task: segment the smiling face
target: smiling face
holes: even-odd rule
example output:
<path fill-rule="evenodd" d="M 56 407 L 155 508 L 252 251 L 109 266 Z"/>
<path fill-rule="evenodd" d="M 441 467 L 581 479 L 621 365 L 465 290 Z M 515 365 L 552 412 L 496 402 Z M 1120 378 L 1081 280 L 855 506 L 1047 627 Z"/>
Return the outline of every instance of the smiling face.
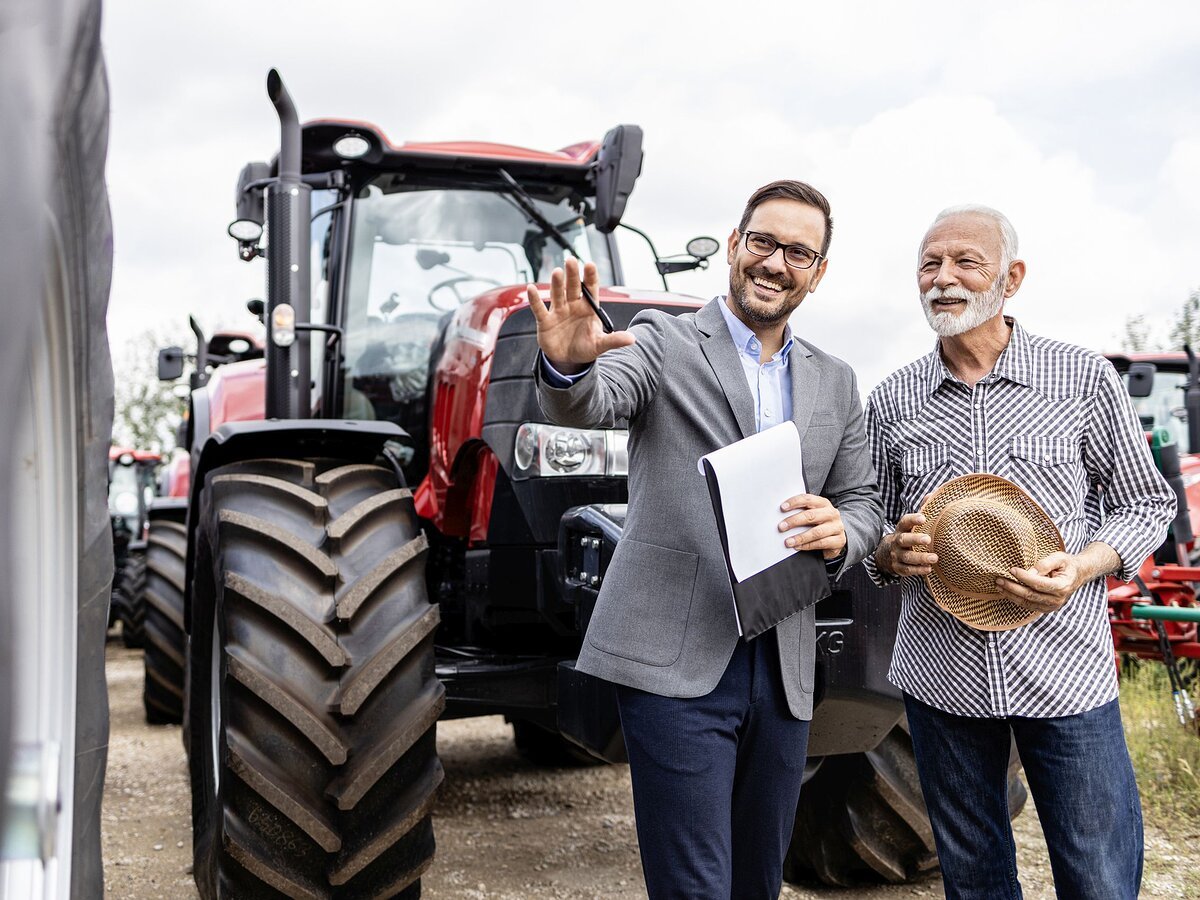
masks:
<path fill-rule="evenodd" d="M 822 259 L 810 269 L 793 269 L 784 262 L 782 249 L 778 249 L 768 258 L 757 257 L 745 249 L 743 233 L 735 229 L 728 239 L 728 261 L 730 265 L 730 299 L 733 312 L 754 331 L 758 327 L 783 327 L 788 317 L 816 287 L 825 272 L 827 261 Z M 791 199 L 773 199 L 761 203 L 754 211 L 745 230 L 772 236 L 780 245 L 799 244 L 818 251 L 823 245 L 825 230 L 824 214 L 815 207 Z"/>
<path fill-rule="evenodd" d="M 1023 262 L 1004 260 L 999 227 L 989 216 L 972 213 L 964 213 L 950 216 L 934 224 L 926 235 L 919 260 L 918 281 L 922 305 L 930 325 L 940 337 L 950 337 L 965 333 L 1001 315 L 1005 301 L 1017 291 L 1024 271 Z"/>

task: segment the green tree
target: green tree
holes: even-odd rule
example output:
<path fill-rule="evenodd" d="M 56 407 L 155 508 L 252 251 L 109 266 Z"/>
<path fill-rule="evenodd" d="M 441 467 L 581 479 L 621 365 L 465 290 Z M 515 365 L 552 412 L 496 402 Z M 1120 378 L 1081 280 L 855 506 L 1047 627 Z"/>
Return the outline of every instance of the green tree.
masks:
<path fill-rule="evenodd" d="M 1169 346 L 1173 349 L 1181 349 L 1185 344 L 1200 352 L 1200 289 L 1194 289 L 1177 314 L 1174 322 L 1169 333 Z"/>
<path fill-rule="evenodd" d="M 1186 344 L 1200 352 L 1200 288 L 1191 290 L 1188 297 L 1174 315 L 1166 330 L 1167 339 L 1156 338 L 1155 334 L 1162 334 L 1148 322 L 1145 314 L 1127 315 L 1122 331 L 1117 337 L 1120 348 L 1126 352 L 1134 352 L 1165 349 L 1180 350 Z"/>
<path fill-rule="evenodd" d="M 173 345 L 193 350 L 189 345 L 195 341 L 191 336 L 152 329 L 142 332 L 113 351 L 114 388 L 114 415 L 112 436 L 114 444 L 165 453 L 176 446 L 175 431 L 187 409 L 186 395 L 177 397 L 178 384 L 186 386 L 186 379 L 170 382 L 160 382 L 157 377 L 157 356 L 160 348 Z"/>
<path fill-rule="evenodd" d="M 1120 349 L 1127 352 L 1138 352 L 1150 349 L 1149 327 L 1144 314 L 1130 315 L 1125 320 L 1123 333 L 1120 338 Z"/>

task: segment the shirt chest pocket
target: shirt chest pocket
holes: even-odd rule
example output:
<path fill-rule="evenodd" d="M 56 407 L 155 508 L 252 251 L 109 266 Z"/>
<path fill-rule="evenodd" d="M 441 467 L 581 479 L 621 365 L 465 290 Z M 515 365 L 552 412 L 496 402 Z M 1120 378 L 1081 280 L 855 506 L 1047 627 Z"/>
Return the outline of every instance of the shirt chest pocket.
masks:
<path fill-rule="evenodd" d="M 1058 522 L 1082 514 L 1082 503 L 1086 492 L 1087 482 L 1078 440 L 1067 436 L 1039 435 L 1020 435 L 1012 438 L 1009 455 L 1011 470 L 1007 476 L 1024 489 Z"/>
<path fill-rule="evenodd" d="M 924 497 L 950 477 L 951 456 L 948 445 L 944 443 L 928 443 L 901 450 L 899 465 L 902 475 L 902 494 L 901 498 L 905 512 L 914 512 L 918 510 Z"/>

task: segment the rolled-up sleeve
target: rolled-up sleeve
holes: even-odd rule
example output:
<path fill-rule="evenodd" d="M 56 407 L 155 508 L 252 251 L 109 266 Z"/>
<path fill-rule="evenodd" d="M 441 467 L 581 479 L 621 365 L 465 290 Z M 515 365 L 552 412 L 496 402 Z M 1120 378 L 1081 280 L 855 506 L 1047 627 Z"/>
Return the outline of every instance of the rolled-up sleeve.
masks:
<path fill-rule="evenodd" d="M 1093 485 L 1100 489 L 1103 521 L 1090 540 L 1106 543 L 1117 552 L 1121 562 L 1118 578 L 1131 581 L 1146 557 L 1162 544 L 1176 511 L 1176 500 L 1173 492 L 1155 465 L 1144 431 L 1118 373 L 1110 364 L 1101 367 L 1093 399 L 1084 448 L 1084 462 Z"/>

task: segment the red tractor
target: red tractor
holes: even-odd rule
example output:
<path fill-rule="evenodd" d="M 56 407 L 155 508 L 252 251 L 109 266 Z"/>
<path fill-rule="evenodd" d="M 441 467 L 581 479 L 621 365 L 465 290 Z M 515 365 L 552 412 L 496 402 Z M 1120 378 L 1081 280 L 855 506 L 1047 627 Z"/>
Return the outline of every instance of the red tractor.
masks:
<path fill-rule="evenodd" d="M 138 594 L 131 596 L 131 605 L 140 612 L 144 621 L 145 639 L 143 700 L 148 724 L 174 724 L 182 721 L 185 635 L 183 615 L 187 533 L 185 525 L 190 484 L 191 460 L 186 452 L 177 452 L 161 474 L 158 497 L 149 504 L 145 567 Z M 251 332 L 225 331 L 206 336 L 194 317 L 189 317 L 189 325 L 196 338 L 196 354 L 186 355 L 181 347 L 167 347 L 159 351 L 158 374 L 161 381 L 174 381 L 182 376 L 186 362 L 193 363 L 188 382 L 191 391 L 202 389 L 218 366 L 262 359 L 264 350 L 261 338 Z M 190 448 L 191 419 L 189 410 L 177 433 L 177 448 Z"/>
<path fill-rule="evenodd" d="M 119 620 L 125 647 L 142 647 L 144 614 L 140 599 L 145 577 L 146 532 L 149 508 L 153 497 L 156 474 L 162 458 L 158 453 L 113 446 L 108 451 L 108 504 L 113 537 L 114 569 L 109 618 L 110 626 Z"/>
<path fill-rule="evenodd" d="M 523 290 L 572 256 L 597 264 L 603 286 L 599 299 L 619 329 L 645 308 L 683 314 L 703 304 L 695 297 L 619 288 L 624 274 L 614 235 L 642 164 L 640 128 L 620 125 L 604 138 L 551 153 L 477 142 L 392 144 L 375 126 L 327 119 L 300 126 L 290 97 L 273 71 L 267 88 L 281 121 L 282 148 L 275 162 L 247 164 L 238 182 L 238 219 L 229 227 L 243 260 L 267 258 L 266 359 L 223 365 L 191 399 L 192 466 L 181 621 L 188 629 L 186 714 L 193 803 L 195 878 L 202 897 L 415 897 L 434 850 L 431 814 L 442 775 L 434 738 L 438 718 L 503 714 L 513 723 L 518 749 L 535 759 L 554 754 L 620 762 L 624 749 L 612 686 L 578 672 L 573 664 L 614 548 L 621 537 L 627 494 L 626 431 L 565 429 L 545 423 L 534 396 L 535 326 Z M 819 612 L 816 711 L 788 875 L 845 884 L 865 878 L 910 881 L 937 866 L 898 693 L 885 679 L 899 608 L 898 591 L 877 591 L 858 570 L 838 584 Z M 703 266 L 719 242 L 697 238 L 687 258 L 658 261 L 661 274 Z M 1025 793 L 1014 780 L 1011 807 L 1019 812 Z"/>
<path fill-rule="evenodd" d="M 1187 688 L 1195 679 L 1200 652 L 1197 630 L 1200 606 L 1196 599 L 1200 576 L 1195 538 L 1200 531 L 1200 362 L 1189 347 L 1182 351 L 1112 355 L 1108 357 L 1123 375 L 1161 471 L 1174 488 L 1178 503 L 1177 515 L 1164 545 L 1142 565 L 1138 577 L 1128 584 L 1109 579 L 1109 611 L 1116 652 L 1143 659 L 1152 659 L 1167 663 L 1181 720 L 1193 719 Z"/>

